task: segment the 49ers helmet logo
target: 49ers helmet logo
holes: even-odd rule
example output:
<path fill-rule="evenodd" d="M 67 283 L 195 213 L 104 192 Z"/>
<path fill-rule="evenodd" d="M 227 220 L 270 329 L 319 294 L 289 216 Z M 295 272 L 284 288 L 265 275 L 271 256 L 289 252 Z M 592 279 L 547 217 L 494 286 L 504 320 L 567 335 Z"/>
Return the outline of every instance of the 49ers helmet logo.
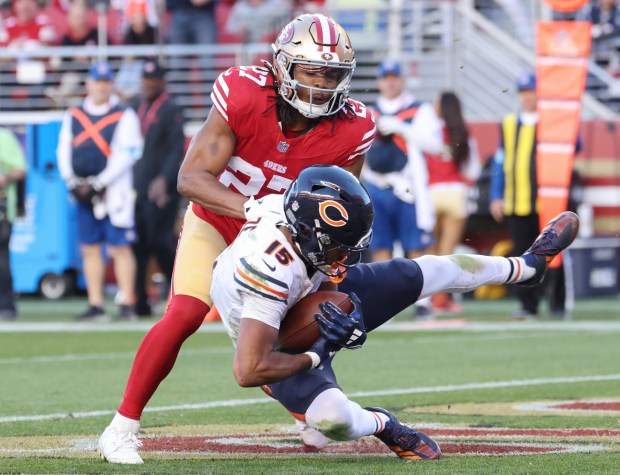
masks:
<path fill-rule="evenodd" d="M 333 227 L 341 227 L 347 224 L 348 218 L 348 213 L 344 207 L 339 203 L 333 200 L 330 200 L 319 203 L 319 213 L 322 220 L 326 223 Z M 329 217 L 327 211 L 330 208 L 335 208 L 340 216 L 339 217 L 335 216 L 334 218 Z M 333 215 L 336 213 L 332 212 L 331 214 Z"/>

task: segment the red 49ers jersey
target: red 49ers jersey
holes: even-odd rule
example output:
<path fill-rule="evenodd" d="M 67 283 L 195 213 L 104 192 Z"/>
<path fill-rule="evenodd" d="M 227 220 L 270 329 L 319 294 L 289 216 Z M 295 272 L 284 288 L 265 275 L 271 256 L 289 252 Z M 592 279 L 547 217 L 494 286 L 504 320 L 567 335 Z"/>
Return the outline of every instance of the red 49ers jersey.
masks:
<path fill-rule="evenodd" d="M 375 134 L 375 121 L 370 110 L 361 103 L 348 98 L 353 113 L 348 111 L 346 119 L 340 116 L 334 121 L 329 118 L 319 121 L 313 129 L 299 137 L 285 137 L 278 122 L 274 97 L 277 93 L 273 87 L 273 77 L 265 67 L 234 67 L 221 74 L 215 82 L 211 96 L 214 105 L 236 135 L 236 146 L 230 161 L 219 177 L 219 181 L 229 188 L 243 195 L 259 198 L 267 194 L 283 193 L 304 168 L 317 164 L 328 164 L 346 167 L 355 163 L 369 149 Z M 229 245 L 233 241 L 243 224 L 243 220 L 220 215 L 194 204 L 193 209 L 198 216 L 216 227 Z"/>

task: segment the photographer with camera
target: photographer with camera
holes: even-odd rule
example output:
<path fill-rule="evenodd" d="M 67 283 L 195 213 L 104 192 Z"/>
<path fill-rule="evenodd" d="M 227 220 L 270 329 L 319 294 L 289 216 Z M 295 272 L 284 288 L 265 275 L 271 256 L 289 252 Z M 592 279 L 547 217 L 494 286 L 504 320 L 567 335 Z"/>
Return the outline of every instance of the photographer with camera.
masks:
<path fill-rule="evenodd" d="M 12 231 L 12 224 L 17 214 L 17 182 L 24 180 L 26 173 L 26 160 L 21 146 L 14 134 L 10 130 L 0 127 L 0 321 L 8 321 L 17 319 L 17 313 L 13 291 L 13 283 L 9 257 L 9 244 Z"/>

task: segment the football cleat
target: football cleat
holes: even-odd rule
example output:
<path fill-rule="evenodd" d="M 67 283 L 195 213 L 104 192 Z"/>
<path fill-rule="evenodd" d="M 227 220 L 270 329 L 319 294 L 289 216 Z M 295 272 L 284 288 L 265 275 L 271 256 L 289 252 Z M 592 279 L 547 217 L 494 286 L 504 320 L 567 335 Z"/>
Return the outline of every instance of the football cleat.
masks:
<path fill-rule="evenodd" d="M 373 407 L 367 407 L 366 410 L 373 412 L 378 412 L 386 415 L 390 418 L 386 423 L 383 431 L 374 435 L 383 442 L 395 453 L 402 459 L 411 460 L 435 460 L 441 458 L 441 450 L 437 443 L 425 434 L 408 427 L 397 420 L 393 415 L 383 408 Z"/>
<path fill-rule="evenodd" d="M 543 280 L 547 269 L 553 258 L 572 243 L 576 236 L 579 228 L 579 218 L 574 212 L 566 211 L 557 216 L 548 223 L 527 251 L 521 257 L 529 267 L 533 267 L 536 271 L 535 275 L 531 278 L 525 281 L 517 283 L 517 285 L 526 286 L 534 286 L 540 284 Z"/>
<path fill-rule="evenodd" d="M 125 464 L 140 464 L 144 463 L 138 452 L 138 448 L 143 444 L 133 432 L 121 432 L 109 425 L 102 434 L 99 440 L 98 445 L 100 453 L 102 459 L 106 460 L 110 463 Z"/>

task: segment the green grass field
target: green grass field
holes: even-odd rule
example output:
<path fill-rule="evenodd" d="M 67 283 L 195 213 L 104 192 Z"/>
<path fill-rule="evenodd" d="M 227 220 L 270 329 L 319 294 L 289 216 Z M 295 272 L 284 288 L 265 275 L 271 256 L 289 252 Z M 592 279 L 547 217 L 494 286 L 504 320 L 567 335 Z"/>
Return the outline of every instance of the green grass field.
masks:
<path fill-rule="evenodd" d="M 610 298 L 578 300 L 572 321 L 507 322 L 506 317 L 516 306 L 512 301 L 481 302 L 465 300 L 464 322 L 439 317 L 444 329 L 412 324 L 406 313 L 370 336 L 362 350 L 339 353 L 334 365 L 344 392 L 362 405 L 379 405 L 394 411 L 400 419 L 435 436 L 446 456 L 437 462 L 403 462 L 369 438 L 360 443 L 333 443 L 322 453 L 305 453 L 296 435 L 292 418 L 259 390 L 238 388 L 231 373 L 233 348 L 219 324 L 206 326 L 187 341 L 174 369 L 149 404 L 142 420 L 145 464 L 141 466 L 116 466 L 100 461 L 94 443 L 118 405 L 135 352 L 149 322 L 75 325 L 71 318 L 86 305 L 81 298 L 52 303 L 32 298 L 20 301 L 20 321 L 0 324 L 0 473 L 322 473 L 326 474 L 389 473 L 620 473 L 620 299 Z M 538 402 L 590 401 L 567 409 L 548 409 Z"/>

